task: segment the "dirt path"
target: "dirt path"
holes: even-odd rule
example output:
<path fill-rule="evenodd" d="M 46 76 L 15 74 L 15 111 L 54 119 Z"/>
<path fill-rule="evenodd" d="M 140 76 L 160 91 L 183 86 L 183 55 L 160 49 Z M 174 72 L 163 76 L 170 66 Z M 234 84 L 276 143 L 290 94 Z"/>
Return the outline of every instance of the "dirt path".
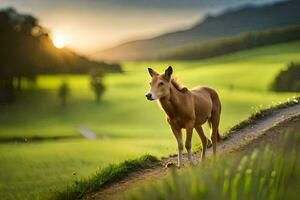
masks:
<path fill-rule="evenodd" d="M 237 131 L 229 136 L 226 140 L 222 140 L 217 147 L 217 155 L 221 155 L 231 153 L 244 151 L 248 151 L 256 147 L 260 143 L 261 139 L 272 140 L 276 137 L 277 133 L 281 133 L 289 127 L 296 127 L 300 132 L 300 104 L 288 108 L 280 109 L 276 111 L 270 116 L 258 121 L 258 122 L 253 125 L 250 125 L 242 129 Z M 170 170 L 164 167 L 167 163 L 172 162 L 177 163 L 177 157 L 169 157 L 161 161 L 161 165 L 152 169 L 149 169 L 135 172 L 131 174 L 122 181 L 113 184 L 107 187 L 96 193 L 91 194 L 84 199 L 89 200 L 98 200 L 121 199 L 122 194 L 127 191 L 135 188 L 147 181 L 154 181 L 162 178 L 166 176 Z M 200 152 L 193 155 L 194 162 L 198 161 L 200 157 Z M 212 148 L 207 149 L 207 158 L 211 157 L 212 153 Z M 187 162 L 187 158 L 184 155 L 185 163 Z"/>

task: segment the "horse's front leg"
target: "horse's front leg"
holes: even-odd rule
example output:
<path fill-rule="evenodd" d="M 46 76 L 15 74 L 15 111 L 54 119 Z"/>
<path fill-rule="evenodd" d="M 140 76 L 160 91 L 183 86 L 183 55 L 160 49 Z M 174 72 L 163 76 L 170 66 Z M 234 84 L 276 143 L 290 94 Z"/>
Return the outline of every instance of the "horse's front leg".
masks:
<path fill-rule="evenodd" d="M 171 128 L 173 133 L 176 138 L 178 146 L 178 166 L 180 169 L 183 165 L 183 161 L 182 156 L 183 148 L 182 133 L 181 129 L 177 129 L 171 125 Z"/>
<path fill-rule="evenodd" d="M 193 123 L 191 122 L 192 123 L 188 123 L 186 126 L 186 140 L 185 145 L 188 155 L 188 159 L 190 164 L 193 165 L 192 153 L 191 146 L 192 139 L 193 127 Z"/>

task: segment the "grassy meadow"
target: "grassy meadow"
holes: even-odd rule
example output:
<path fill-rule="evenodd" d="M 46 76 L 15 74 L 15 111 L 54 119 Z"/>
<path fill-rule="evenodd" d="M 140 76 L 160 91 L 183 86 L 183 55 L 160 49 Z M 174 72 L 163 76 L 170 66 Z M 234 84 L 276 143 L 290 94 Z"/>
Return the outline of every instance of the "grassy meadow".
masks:
<path fill-rule="evenodd" d="M 211 86 L 219 92 L 223 106 L 221 122 L 221 133 L 225 131 L 254 112 L 258 108 L 284 101 L 296 94 L 268 92 L 268 88 L 275 75 L 291 61 L 300 61 L 300 41 L 270 46 L 240 52 L 212 59 L 201 61 L 176 61 L 124 63 L 125 74 L 110 74 L 105 79 L 107 90 L 99 104 L 94 101 L 94 97 L 89 84 L 89 77 L 84 75 L 67 75 L 39 76 L 35 87 L 29 86 L 21 94 L 16 103 L 7 105 L 0 105 L 0 139 L 20 137 L 33 137 L 74 136 L 74 139 L 62 140 L 56 140 L 27 143 L 0 143 L 0 192 L 3 198 L 10 199 L 31 199 L 36 196 L 45 197 L 49 189 L 60 188 L 65 186 L 73 181 L 75 177 L 86 176 L 95 171 L 98 167 L 136 157 L 147 153 L 160 157 L 176 152 L 176 142 L 164 118 L 164 114 L 154 102 L 148 102 L 144 95 L 149 89 L 149 76 L 146 67 L 151 67 L 161 72 L 170 65 L 174 67 L 175 73 L 186 86 L 191 87 L 201 84 Z M 62 81 L 67 81 L 71 89 L 71 95 L 65 108 L 61 108 L 57 95 L 57 90 Z M 79 128 L 85 128 L 93 132 L 98 136 L 98 140 L 87 140 L 80 137 Z M 199 143 L 198 138 L 195 134 L 194 143 Z"/>

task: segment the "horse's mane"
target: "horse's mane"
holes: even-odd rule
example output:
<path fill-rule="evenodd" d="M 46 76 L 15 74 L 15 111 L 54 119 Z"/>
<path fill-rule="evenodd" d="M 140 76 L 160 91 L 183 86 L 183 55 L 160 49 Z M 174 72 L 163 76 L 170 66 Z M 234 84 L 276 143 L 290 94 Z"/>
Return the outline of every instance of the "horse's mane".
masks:
<path fill-rule="evenodd" d="M 172 77 L 171 80 L 171 84 L 180 92 L 184 93 L 188 91 L 188 89 L 184 86 L 183 86 L 177 77 Z"/>

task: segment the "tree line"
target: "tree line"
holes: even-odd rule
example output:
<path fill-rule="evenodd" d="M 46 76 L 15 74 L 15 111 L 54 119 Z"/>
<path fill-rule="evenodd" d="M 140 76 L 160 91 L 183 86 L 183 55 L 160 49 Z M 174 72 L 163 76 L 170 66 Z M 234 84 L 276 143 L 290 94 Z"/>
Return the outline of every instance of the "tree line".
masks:
<path fill-rule="evenodd" d="M 121 72 L 122 70 L 121 66 L 117 63 L 111 64 L 90 60 L 83 56 L 78 54 L 67 48 L 57 49 L 53 44 L 48 30 L 40 25 L 37 18 L 30 15 L 18 13 L 14 8 L 8 8 L 0 11 L 0 42 L 1 46 L 0 51 L 0 101 L 5 102 L 12 102 L 15 98 L 15 91 L 21 89 L 22 80 L 30 81 L 34 82 L 38 74 L 72 73 L 88 73 L 92 70 L 99 69 L 105 72 Z"/>
<path fill-rule="evenodd" d="M 268 30 L 256 32 L 245 33 L 239 36 L 235 37 L 218 40 L 213 42 L 209 42 L 204 44 L 185 47 L 178 50 L 171 51 L 164 54 L 157 59 L 164 60 L 197 60 L 209 58 L 218 56 L 239 51 L 257 47 L 267 45 L 292 41 L 300 39 L 300 24 L 295 26 L 290 26 L 282 28 Z"/>

